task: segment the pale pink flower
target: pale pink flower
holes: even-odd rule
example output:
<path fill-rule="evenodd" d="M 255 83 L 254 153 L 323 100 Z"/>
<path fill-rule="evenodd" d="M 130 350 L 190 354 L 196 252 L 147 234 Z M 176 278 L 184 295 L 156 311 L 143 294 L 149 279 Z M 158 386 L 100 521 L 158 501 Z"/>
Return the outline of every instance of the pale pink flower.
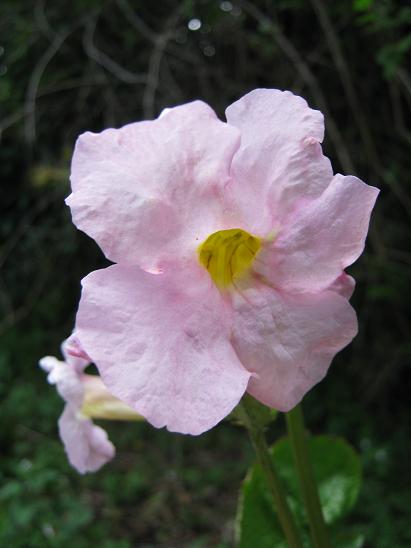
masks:
<path fill-rule="evenodd" d="M 68 198 L 75 224 L 98 242 L 108 259 L 118 264 L 92 273 L 85 278 L 76 323 L 77 334 L 85 351 L 92 357 L 108 389 L 158 427 L 197 435 L 214 426 L 234 408 L 246 390 L 264 404 L 286 412 L 298 403 L 307 391 L 324 377 L 334 355 L 351 341 L 357 330 L 356 314 L 347 301 L 355 283 L 343 270 L 361 255 L 377 190 L 352 176 L 334 175 L 329 161 L 322 153 L 323 115 L 307 106 L 305 100 L 286 91 L 260 89 L 248 94 L 227 109 L 227 123 L 218 120 L 210 106 L 198 101 L 164 111 L 158 119 L 106 130 L 99 134 L 86 133 L 78 138 L 72 164 L 72 193 Z"/>
<path fill-rule="evenodd" d="M 90 358 L 85 352 L 81 345 L 75 332 L 73 332 L 68 338 L 64 340 L 61 346 L 61 352 L 63 356 L 65 361 L 71 365 L 79 372 L 83 372 L 86 367 L 90 364 L 92 360 Z"/>
<path fill-rule="evenodd" d="M 89 364 L 85 359 L 78 357 L 71 357 L 67 351 L 70 347 L 68 343 L 63 343 L 62 350 L 66 361 L 61 361 L 49 355 L 41 359 L 39 364 L 48 374 L 48 382 L 55 385 L 59 394 L 66 403 L 64 410 L 59 420 L 59 431 L 70 463 L 79 473 L 94 472 L 115 456 L 115 449 L 102 428 L 93 424 L 92 420 L 85 415 L 82 410 L 86 397 L 90 390 L 95 391 L 95 384 L 99 383 L 97 390 L 107 391 L 99 377 L 83 374 L 84 367 Z"/>

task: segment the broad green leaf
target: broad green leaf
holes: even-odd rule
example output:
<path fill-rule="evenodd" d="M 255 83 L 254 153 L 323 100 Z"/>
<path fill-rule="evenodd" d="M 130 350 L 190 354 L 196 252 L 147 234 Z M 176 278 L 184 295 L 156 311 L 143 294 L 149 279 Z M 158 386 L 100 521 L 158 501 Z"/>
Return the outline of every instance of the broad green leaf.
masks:
<path fill-rule="evenodd" d="M 270 548 L 274 547 L 283 548 L 287 548 L 287 544 L 284 538 L 270 495 L 264 487 L 263 478 L 259 468 L 256 466 L 251 468 L 243 484 L 238 507 L 236 525 L 236 535 L 239 548 L 252 548 L 257 546 L 260 548 Z"/>
<path fill-rule="evenodd" d="M 317 436 L 309 438 L 309 447 L 322 505 L 325 521 L 331 524 L 348 513 L 357 499 L 361 482 L 361 465 L 359 457 L 351 446 L 341 438 L 328 436 Z M 296 502 L 300 500 L 300 492 L 297 477 L 294 472 L 294 465 L 291 446 L 287 438 L 283 438 L 273 446 L 272 450 L 278 473 L 286 483 L 290 495 Z"/>
<path fill-rule="evenodd" d="M 328 436 L 318 436 L 309 438 L 309 447 L 326 522 L 331 525 L 348 513 L 356 501 L 361 481 L 361 467 L 359 458 L 353 449 L 342 439 Z M 281 548 L 286 546 L 271 496 L 267 489 L 260 466 L 256 465 L 251 468 L 244 482 L 237 515 L 237 537 L 240 548 L 251 548 L 257 544 L 262 548 L 275 546 Z M 283 482 L 291 509 L 302 532 L 304 545 L 310 546 L 307 534 L 307 523 L 301 499 L 299 485 L 295 470 L 291 447 L 288 438 L 282 438 L 271 449 L 276 469 Z M 360 548 L 363 539 L 358 536 L 335 534 L 331 531 L 335 546 L 342 548 Z"/>

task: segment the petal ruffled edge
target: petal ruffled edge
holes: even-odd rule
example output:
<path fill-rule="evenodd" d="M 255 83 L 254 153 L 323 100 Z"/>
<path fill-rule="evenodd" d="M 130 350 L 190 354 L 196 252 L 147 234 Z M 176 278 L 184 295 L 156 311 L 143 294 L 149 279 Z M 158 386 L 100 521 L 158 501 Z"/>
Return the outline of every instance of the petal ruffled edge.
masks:
<path fill-rule="evenodd" d="M 248 388 L 248 392 L 263 403 L 284 412 L 288 411 L 300 402 L 304 395 L 316 384 L 324 378 L 334 356 L 351 341 L 357 332 L 357 321 L 355 312 L 346 299 L 331 291 L 325 291 L 319 294 L 288 295 L 279 293 L 267 286 L 259 286 L 237 296 L 234 305 L 235 312 L 234 321 L 233 344 L 243 364 L 253 373 Z"/>
<path fill-rule="evenodd" d="M 113 445 L 109 440 L 107 434 L 101 427 L 94 425 L 91 420 L 81 417 L 78 409 L 74 406 L 67 404 L 59 420 L 59 430 L 69 462 L 80 473 L 95 472 L 115 456 L 115 449 Z"/>
<path fill-rule="evenodd" d="M 148 270 L 159 267 L 162 263 L 193 251 L 200 240 L 222 226 L 224 206 L 221 194 L 229 180 L 232 157 L 239 146 L 240 136 L 237 129 L 219 120 L 213 110 L 201 100 L 168 109 L 156 120 L 130 124 L 119 129 L 108 129 L 99 134 L 87 132 L 78 138 L 73 156 L 71 177 L 72 193 L 66 200 L 71 209 L 74 224 L 97 242 L 108 259 L 114 262 L 139 266 Z"/>
<path fill-rule="evenodd" d="M 363 251 L 369 226 L 371 213 L 379 192 L 377 188 L 370 186 L 353 176 L 344 176 L 337 174 L 331 183 L 320 197 L 296 213 L 282 228 L 273 243 L 267 242 L 260 254 L 256 267 L 259 273 L 266 277 L 272 284 L 280 290 L 292 293 L 299 292 L 313 293 L 325 290 L 343 273 L 344 269 L 356 261 Z"/>
<path fill-rule="evenodd" d="M 105 384 L 111 393 L 134 409 L 156 427 L 187 434 L 198 435 L 215 426 L 238 404 L 247 387 L 250 374 L 240 362 L 230 342 L 231 330 L 230 311 L 206 273 L 200 267 L 192 272 L 184 271 L 184 279 L 176 271 L 154 275 L 137 268 L 114 265 L 105 269 L 91 273 L 82 281 L 83 289 L 76 321 L 76 330 L 83 346 L 96 365 Z"/>

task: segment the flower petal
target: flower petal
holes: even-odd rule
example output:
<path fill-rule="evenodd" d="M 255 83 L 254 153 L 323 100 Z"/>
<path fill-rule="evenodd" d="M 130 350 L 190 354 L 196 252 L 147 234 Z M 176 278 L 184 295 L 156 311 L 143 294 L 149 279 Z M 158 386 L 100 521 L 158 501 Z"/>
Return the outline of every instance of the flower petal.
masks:
<path fill-rule="evenodd" d="M 221 193 L 229 179 L 230 163 L 240 140 L 238 130 L 218 120 L 212 109 L 200 101 L 195 102 L 169 109 L 156 120 L 130 124 L 118 129 L 108 129 L 99 134 L 85 133 L 77 141 L 72 164 L 72 193 L 66 200 L 71 209 L 75 225 L 95 239 L 110 260 L 154 269 L 164 260 L 184 254 L 189 255 L 208 234 L 224 227 Z"/>
<path fill-rule="evenodd" d="M 320 144 L 323 140 L 324 128 L 323 115 L 318 111 L 310 109 L 304 99 L 289 92 L 272 89 L 256 89 L 231 105 L 226 112 L 227 122 L 241 130 L 241 147 L 234 156 L 232 170 L 235 183 L 232 189 L 235 199 L 239 204 L 246 224 L 245 229 L 258 233 L 269 232 L 278 227 L 290 213 L 321 194 L 330 182 L 333 174 L 329 160 L 322 153 Z"/>
<path fill-rule="evenodd" d="M 87 366 L 91 363 L 90 359 L 81 347 L 81 345 L 75 333 L 72 333 L 68 338 L 64 340 L 61 346 L 61 352 L 64 357 L 65 362 L 73 367 L 78 373 L 82 373 Z"/>
<path fill-rule="evenodd" d="M 350 299 L 354 291 L 356 282 L 353 276 L 347 275 L 344 271 L 339 277 L 335 279 L 333 283 L 327 288 L 329 291 L 333 291 L 339 294 L 347 299 Z"/>
<path fill-rule="evenodd" d="M 50 384 L 55 384 L 58 393 L 64 401 L 75 405 L 80 406 L 83 400 L 84 393 L 82 384 L 76 369 L 70 364 L 60 361 L 54 357 L 50 356 L 47 356 L 42 358 L 39 362 L 41 368 L 48 373 L 47 379 Z"/>
<path fill-rule="evenodd" d="M 115 448 L 108 439 L 107 434 L 101 427 L 94 425 L 92 421 L 81 417 L 78 410 L 75 406 L 67 404 L 59 420 L 59 426 L 60 436 L 63 442 L 70 464 L 81 473 L 94 472 L 114 457 L 115 453 Z"/>
<path fill-rule="evenodd" d="M 259 273 L 264 275 L 277 287 L 289 292 L 314 292 L 324 290 L 338 278 L 345 268 L 353 263 L 362 254 L 369 225 L 370 215 L 379 191 L 374 187 L 367 185 L 355 177 L 337 174 L 330 185 L 320 197 L 310 204 L 284 227 L 273 244 L 267 246 L 260 255 L 260 262 L 255 263 Z"/>
<path fill-rule="evenodd" d="M 264 285 L 245 291 L 243 295 L 236 295 L 234 302 L 235 315 L 234 319 L 233 344 L 242 362 L 254 374 L 249 383 L 248 392 L 266 405 L 285 412 L 294 407 L 310 389 L 324 377 L 334 355 L 349 343 L 357 332 L 357 324 L 355 312 L 346 299 L 331 291 L 325 291 L 319 294 L 291 296 L 279 293 Z"/>
<path fill-rule="evenodd" d="M 239 361 L 229 341 L 231 317 L 230 310 L 209 278 L 207 272 L 196 265 L 191 270 L 184 270 L 184 277 L 174 271 L 155 275 L 136 268 L 114 265 L 106 269 L 93 272 L 83 280 L 83 290 L 76 322 L 77 333 L 85 350 L 93 359 L 109 391 L 133 408 L 156 427 L 167 426 L 168 430 L 197 435 L 208 430 L 229 414 L 245 392 L 250 375 Z"/>

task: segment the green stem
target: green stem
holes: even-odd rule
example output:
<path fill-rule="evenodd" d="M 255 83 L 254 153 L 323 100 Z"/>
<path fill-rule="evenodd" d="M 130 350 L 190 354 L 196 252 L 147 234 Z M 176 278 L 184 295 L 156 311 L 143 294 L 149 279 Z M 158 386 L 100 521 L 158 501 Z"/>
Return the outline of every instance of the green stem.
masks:
<path fill-rule="evenodd" d="M 243 421 L 248 431 L 250 438 L 255 450 L 258 462 L 266 478 L 267 484 L 274 500 L 276 510 L 283 531 L 288 544 L 290 548 L 303 548 L 299 538 L 299 534 L 285 496 L 281 482 L 276 472 L 267 444 L 263 428 L 253 416 L 252 410 L 248 406 L 245 398 L 240 405 L 240 410 Z"/>
<path fill-rule="evenodd" d="M 331 548 L 328 533 L 324 520 L 316 483 L 309 453 L 301 405 L 299 405 L 286 414 L 287 425 L 297 471 L 298 475 L 303 499 L 310 527 L 310 530 L 313 543 L 316 548 Z"/>

